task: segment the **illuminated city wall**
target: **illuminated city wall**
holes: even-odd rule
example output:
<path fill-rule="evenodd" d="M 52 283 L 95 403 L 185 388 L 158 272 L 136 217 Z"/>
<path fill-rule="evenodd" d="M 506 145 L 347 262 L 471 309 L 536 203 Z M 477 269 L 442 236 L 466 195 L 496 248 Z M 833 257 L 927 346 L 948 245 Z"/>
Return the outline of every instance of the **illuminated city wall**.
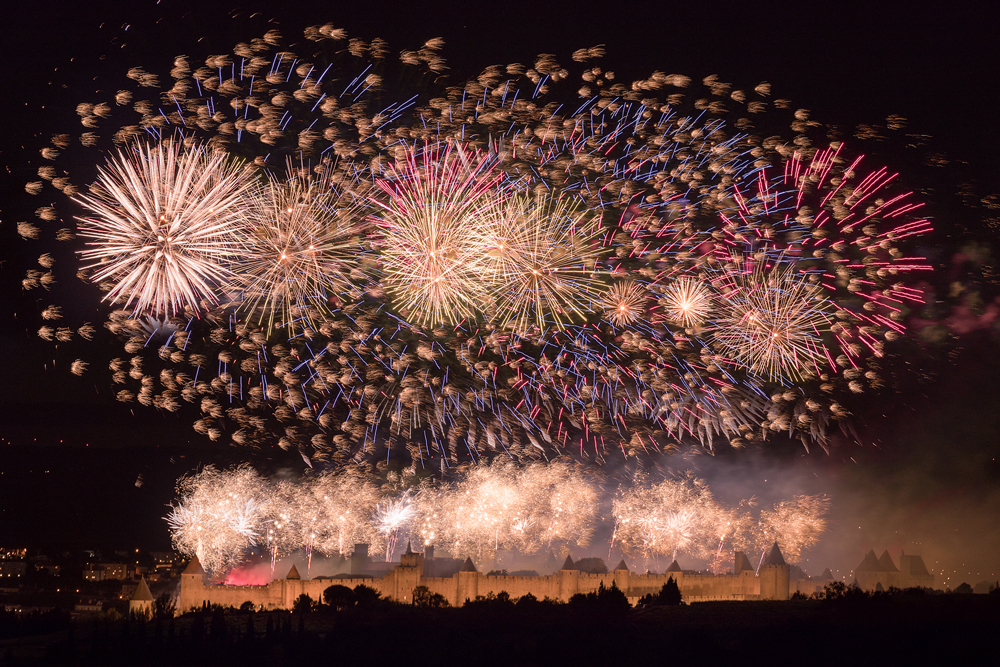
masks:
<path fill-rule="evenodd" d="M 178 612 L 200 607 L 205 603 L 237 607 L 248 601 L 261 609 L 291 609 L 296 599 L 304 593 L 315 601 L 321 601 L 324 590 L 335 583 L 352 589 L 362 584 L 379 591 L 383 597 L 402 602 L 411 602 L 414 587 L 425 586 L 433 594 L 440 594 L 454 607 L 477 597 L 506 592 L 514 599 L 530 594 L 539 599 L 549 598 L 565 602 L 576 594 L 597 591 L 601 585 L 611 587 L 614 583 L 634 603 L 643 595 L 657 593 L 672 576 L 686 601 L 787 599 L 794 590 L 809 594 L 822 589 L 823 581 L 812 579 L 791 579 L 789 567 L 782 563 L 763 566 L 759 577 L 752 570 L 733 574 L 717 575 L 677 571 L 660 574 L 637 574 L 620 568 L 605 574 L 592 574 L 573 569 L 563 569 L 551 575 L 535 576 L 485 575 L 467 567 L 449 577 L 424 577 L 424 554 L 405 554 L 397 566 L 379 579 L 363 575 L 364 562 L 352 563 L 352 576 L 341 578 L 298 579 L 296 574 L 290 573 L 293 578 L 277 579 L 266 585 L 206 585 L 204 572 L 195 559 L 182 576 Z"/>

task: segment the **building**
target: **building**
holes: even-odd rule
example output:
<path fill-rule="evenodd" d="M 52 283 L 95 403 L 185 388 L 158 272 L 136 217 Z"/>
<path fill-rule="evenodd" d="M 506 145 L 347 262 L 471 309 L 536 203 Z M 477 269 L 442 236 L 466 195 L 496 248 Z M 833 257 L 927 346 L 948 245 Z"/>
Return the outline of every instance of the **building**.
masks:
<path fill-rule="evenodd" d="M 139 581 L 134 593 L 132 595 L 129 602 L 129 608 L 130 614 L 147 617 L 151 617 L 153 612 L 153 605 L 154 599 L 144 578 Z"/>
<path fill-rule="evenodd" d="M 566 602 L 575 594 L 594 592 L 602 585 L 609 588 L 613 584 L 623 591 L 633 604 L 646 594 L 655 594 L 673 577 L 686 601 L 787 599 L 802 583 L 812 593 L 816 584 L 790 579 L 790 570 L 775 542 L 758 576 L 751 567 L 739 567 L 750 563 L 740 551 L 735 554 L 736 568 L 732 574 L 719 575 L 681 571 L 679 567 L 664 574 L 641 574 L 630 572 L 623 560 L 613 571 L 603 574 L 582 573 L 575 565 L 571 557 L 567 557 L 560 570 L 549 576 L 483 575 L 469 557 L 460 568 L 446 576 L 429 576 L 438 573 L 437 563 L 430 553 L 413 553 L 409 546 L 398 564 L 374 563 L 367 555 L 367 545 L 357 545 L 350 561 L 351 572 L 342 576 L 302 579 L 294 566 L 284 579 L 277 579 L 266 585 L 238 586 L 206 583 L 206 573 L 195 556 L 182 573 L 177 611 L 182 612 L 208 604 L 237 607 L 249 602 L 264 610 L 291 609 L 296 599 L 304 593 L 317 602 L 329 586 L 338 584 L 352 588 L 364 585 L 379 591 L 383 597 L 406 603 L 411 601 L 414 588 L 424 586 L 433 594 L 441 594 L 452 606 L 459 606 L 476 597 L 507 592 L 513 599 L 529 594 L 539 599 L 550 598 Z"/>
<path fill-rule="evenodd" d="M 27 573 L 27 563 L 22 560 L 0 560 L 0 586 L 15 586 L 24 581 Z"/>
<path fill-rule="evenodd" d="M 83 578 L 87 581 L 124 580 L 130 578 L 129 567 L 123 563 L 97 563 L 89 564 L 83 571 Z"/>
<path fill-rule="evenodd" d="M 854 572 L 854 580 L 862 590 L 872 592 L 878 590 L 886 590 L 891 587 L 902 589 L 915 587 L 934 588 L 934 577 L 927 569 L 920 555 L 908 555 L 903 552 L 900 557 L 900 565 L 898 569 L 886 549 L 880 557 L 875 556 L 875 551 L 870 549 Z"/>

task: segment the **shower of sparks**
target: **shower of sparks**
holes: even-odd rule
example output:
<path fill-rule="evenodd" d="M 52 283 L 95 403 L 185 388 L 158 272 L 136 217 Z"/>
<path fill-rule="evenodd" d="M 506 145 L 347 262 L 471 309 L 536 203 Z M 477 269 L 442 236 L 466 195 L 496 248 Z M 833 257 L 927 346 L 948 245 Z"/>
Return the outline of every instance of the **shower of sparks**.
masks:
<path fill-rule="evenodd" d="M 357 473 L 327 473 L 295 482 L 266 480 L 246 466 L 223 472 L 210 467 L 179 481 L 179 496 L 167 518 L 176 549 L 187 556 L 197 555 L 206 569 L 220 576 L 256 554 L 274 562 L 302 550 L 311 562 L 313 554 L 348 555 L 360 542 L 382 551 L 390 562 L 403 540 L 436 547 L 457 557 L 471 557 L 482 567 L 502 566 L 506 554 L 566 554 L 589 546 L 595 534 L 611 535 L 610 551 L 616 548 L 653 566 L 659 557 L 677 558 L 680 554 L 716 562 L 726 546 L 755 554 L 777 540 L 789 562 L 797 562 L 824 530 L 828 500 L 819 496 L 798 496 L 752 516 L 752 499 L 729 508 L 717 502 L 705 482 L 692 476 L 650 484 L 640 481 L 617 492 L 609 519 L 602 518 L 603 491 L 592 470 L 562 461 L 522 466 L 503 461 L 470 467 L 449 483 L 423 483 L 403 491 L 396 475 L 381 487 Z M 615 529 L 602 524 L 613 519 Z"/>
<path fill-rule="evenodd" d="M 702 282 L 690 277 L 683 276 L 668 283 L 660 302 L 668 319 L 675 324 L 686 329 L 690 329 L 701 326 L 712 311 L 712 296 L 710 288 Z"/>
<path fill-rule="evenodd" d="M 613 285 L 604 296 L 601 303 L 605 311 L 605 317 L 613 324 L 618 327 L 625 327 L 638 321 L 643 317 L 646 303 L 648 297 L 642 287 L 636 283 L 626 282 L 620 282 Z"/>
<path fill-rule="evenodd" d="M 526 331 L 533 326 L 545 331 L 550 325 L 560 327 L 572 319 L 583 320 L 593 310 L 601 288 L 596 278 L 598 261 L 604 252 L 599 243 L 600 228 L 596 219 L 573 202 L 563 199 L 538 199 L 517 195 L 503 204 L 488 231 L 487 270 L 496 285 L 496 307 L 498 320 L 518 332 Z"/>
<path fill-rule="evenodd" d="M 521 464 L 564 457 L 596 463 L 645 459 L 686 447 L 762 445 L 776 435 L 827 448 L 833 424 L 851 430 L 845 397 L 872 397 L 892 379 L 881 360 L 892 342 L 906 335 L 930 265 L 911 249 L 931 230 L 919 203 L 894 174 L 827 140 L 827 128 L 770 97 L 770 85 L 740 91 L 712 76 L 700 82 L 656 72 L 627 86 L 601 73 L 599 49 L 581 49 L 567 63 L 546 54 L 530 66 L 490 66 L 470 80 L 431 90 L 446 65 L 437 39 L 392 59 L 384 42 L 353 40 L 345 53 L 343 30 L 312 25 L 292 53 L 275 31 L 235 48 L 240 60 L 211 57 L 204 68 L 178 56 L 166 84 L 138 67 L 129 71 L 131 89 L 77 107 L 84 131 L 53 136 L 25 196 L 40 197 L 35 223 L 19 222 L 16 230 L 28 244 L 77 243 L 73 262 L 52 247 L 41 248 L 19 285 L 38 294 L 37 336 L 54 345 L 97 339 L 60 363 L 68 374 L 109 367 L 116 399 L 190 416 L 197 433 L 250 448 L 277 446 L 316 469 L 395 463 L 415 473 L 510 457 Z M 79 277 L 96 285 L 81 298 L 117 303 L 102 322 L 73 321 L 88 309 L 63 303 L 53 286 Z M 66 169 L 90 159 L 100 170 L 96 183 L 77 185 Z M 293 530 L 273 524 L 261 539 L 280 548 Z M 313 518 L 301 526 L 316 546 L 341 539 L 312 530 Z M 542 520 L 524 519 L 524 531 L 541 531 Z M 351 54 L 320 69 L 330 52 Z M 57 224 L 77 214 L 78 230 Z M 59 157 L 74 144 L 73 162 Z M 114 343 L 93 334 L 104 327 Z"/>

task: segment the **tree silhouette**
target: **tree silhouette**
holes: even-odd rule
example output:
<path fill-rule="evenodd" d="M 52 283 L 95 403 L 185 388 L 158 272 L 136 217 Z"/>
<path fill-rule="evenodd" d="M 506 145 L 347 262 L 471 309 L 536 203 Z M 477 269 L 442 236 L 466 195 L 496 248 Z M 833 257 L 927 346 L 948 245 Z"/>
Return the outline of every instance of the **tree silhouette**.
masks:
<path fill-rule="evenodd" d="M 313 601 L 308 594 L 303 593 L 293 602 L 293 611 L 297 613 L 309 613 L 313 607 Z"/>
<path fill-rule="evenodd" d="M 683 597 L 676 582 L 671 575 L 657 594 L 648 594 L 642 597 L 639 602 L 639 606 L 675 606 L 683 604 Z"/>
<path fill-rule="evenodd" d="M 155 619 L 162 620 L 171 618 L 175 615 L 176 607 L 176 600 L 170 593 L 163 593 L 154 600 L 153 605 L 153 614 Z"/>
<path fill-rule="evenodd" d="M 361 607 L 368 606 L 378 603 L 381 599 L 381 593 L 373 588 L 364 585 L 360 585 L 354 588 L 354 593 L 357 606 Z"/>
<path fill-rule="evenodd" d="M 822 593 L 820 594 L 823 600 L 837 600 L 845 597 L 847 590 L 847 585 L 841 581 L 831 581 L 825 585 Z"/>
<path fill-rule="evenodd" d="M 350 588 L 346 586 L 335 584 L 325 589 L 322 595 L 324 603 L 336 611 L 342 611 L 355 605 L 356 601 L 356 597 L 354 591 Z"/>
<path fill-rule="evenodd" d="M 422 585 L 414 588 L 413 593 L 413 605 L 419 607 L 435 607 L 437 608 L 450 606 L 447 600 L 443 595 L 436 593 L 431 593 L 427 587 Z"/>
<path fill-rule="evenodd" d="M 569 601 L 570 608 L 585 611 L 592 611 L 606 615 L 624 613 L 631 607 L 625 594 L 613 582 L 610 588 L 605 587 L 602 581 L 597 591 L 584 594 L 580 593 L 571 597 Z"/>

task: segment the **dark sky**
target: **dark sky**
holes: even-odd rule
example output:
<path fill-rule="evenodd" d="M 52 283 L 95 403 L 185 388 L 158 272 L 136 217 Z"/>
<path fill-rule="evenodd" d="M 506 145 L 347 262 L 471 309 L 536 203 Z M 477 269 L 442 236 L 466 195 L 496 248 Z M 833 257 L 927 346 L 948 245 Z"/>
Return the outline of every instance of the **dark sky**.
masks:
<path fill-rule="evenodd" d="M 386 37 L 392 49 L 415 48 L 431 37 L 444 37 L 446 57 L 457 79 L 495 63 L 530 62 L 537 53 L 553 53 L 565 61 L 576 48 L 606 44 L 605 67 L 628 79 L 659 70 L 699 78 L 712 74 L 747 87 L 768 80 L 775 96 L 789 98 L 821 120 L 847 125 L 879 122 L 892 112 L 908 118 L 913 132 L 928 133 L 988 191 L 1000 190 L 996 158 L 1000 145 L 995 116 L 1000 100 L 1000 69 L 995 48 L 995 10 L 989 2 L 941 3 L 920 11 L 915 3 L 617 2 L 570 2 L 252 3 L 136 0 L 128 3 L 88 2 L 22 3 L 5 17 L 0 146 L 3 191 L 0 201 L 0 346 L 6 359 L 0 370 L 0 538 L 58 542 L 54 534 L 82 545 L 90 539 L 161 542 L 167 538 L 161 518 L 175 478 L 198 463 L 237 460 L 241 452 L 211 446 L 182 422 L 146 409 L 132 412 L 113 403 L 110 388 L 92 377 L 77 378 L 51 368 L 48 347 L 36 338 L 38 303 L 20 294 L 19 254 L 25 246 L 13 231 L 15 221 L 27 218 L 23 185 L 49 135 L 78 123 L 73 107 L 93 94 L 95 77 L 120 73 L 137 64 L 158 69 L 181 53 L 197 57 L 225 51 L 276 24 L 288 38 L 306 26 L 331 21 L 355 37 Z M 951 560 L 1000 574 L 1000 532 L 988 509 L 996 509 L 1000 478 L 996 461 L 1000 408 L 994 371 L 1000 370 L 995 340 L 958 341 L 965 351 L 935 363 L 936 381 L 873 407 L 859 425 L 865 445 L 806 455 L 795 448 L 730 456 L 703 467 L 702 474 L 756 494 L 778 474 L 792 487 L 833 495 L 835 530 L 823 545 L 835 567 L 852 567 L 867 548 L 924 548 L 929 560 L 945 552 Z M 126 448 L 118 455 L 84 456 L 87 446 Z M 121 518 L 106 519 L 115 507 L 128 508 Z M 56 483 L 38 471 L 60 469 Z M 140 471 L 148 483 L 139 490 L 133 484 Z"/>

